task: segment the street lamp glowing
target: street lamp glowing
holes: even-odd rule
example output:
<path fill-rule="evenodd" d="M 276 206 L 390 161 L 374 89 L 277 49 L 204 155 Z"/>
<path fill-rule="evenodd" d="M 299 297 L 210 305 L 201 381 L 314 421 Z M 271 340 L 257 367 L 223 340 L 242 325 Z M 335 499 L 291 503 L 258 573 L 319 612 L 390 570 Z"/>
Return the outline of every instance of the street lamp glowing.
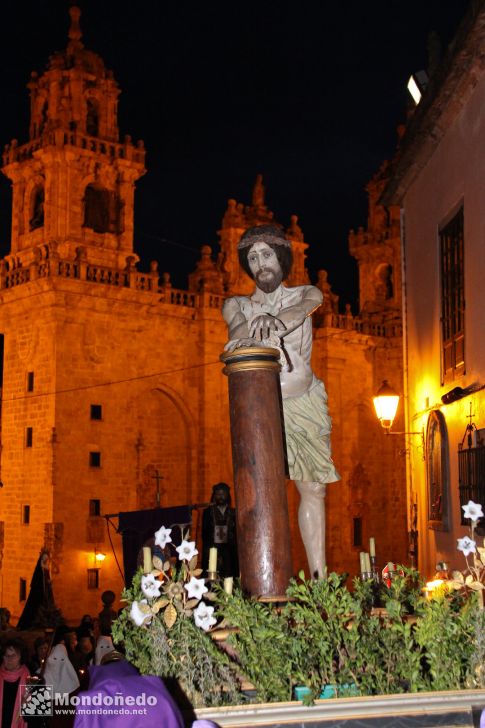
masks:
<path fill-rule="evenodd" d="M 419 103 L 425 90 L 429 80 L 427 73 L 423 69 L 411 75 L 408 81 L 407 88 L 417 106 Z"/>
<path fill-rule="evenodd" d="M 376 414 L 382 426 L 389 432 L 395 417 L 399 401 L 399 396 L 390 386 L 386 380 L 384 380 L 376 395 L 373 399 Z"/>
<path fill-rule="evenodd" d="M 407 88 L 413 99 L 416 105 L 418 105 L 421 99 L 422 94 L 413 76 L 410 76 L 408 81 Z"/>

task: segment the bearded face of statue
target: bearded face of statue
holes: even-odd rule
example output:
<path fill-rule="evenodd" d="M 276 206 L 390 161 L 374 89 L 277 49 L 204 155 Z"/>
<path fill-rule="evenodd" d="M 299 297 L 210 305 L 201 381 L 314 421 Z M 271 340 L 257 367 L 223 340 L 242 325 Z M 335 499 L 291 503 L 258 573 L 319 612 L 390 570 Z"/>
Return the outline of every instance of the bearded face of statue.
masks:
<path fill-rule="evenodd" d="M 270 293 L 277 289 L 283 280 L 283 271 L 274 250 L 264 242 L 257 242 L 249 250 L 247 261 L 253 277 L 258 287 L 266 293 Z"/>
<path fill-rule="evenodd" d="M 223 506 L 227 504 L 228 502 L 228 494 L 226 490 L 224 489 L 218 489 L 214 491 L 214 494 L 213 498 L 215 503 L 219 506 Z"/>

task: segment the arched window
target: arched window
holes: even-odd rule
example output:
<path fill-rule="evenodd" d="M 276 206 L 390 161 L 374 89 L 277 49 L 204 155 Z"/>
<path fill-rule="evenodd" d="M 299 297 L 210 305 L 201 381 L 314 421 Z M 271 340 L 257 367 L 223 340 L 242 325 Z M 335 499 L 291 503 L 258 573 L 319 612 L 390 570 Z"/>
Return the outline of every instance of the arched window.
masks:
<path fill-rule="evenodd" d="M 39 135 L 41 135 L 44 129 L 47 122 L 48 103 L 46 99 L 43 104 L 42 109 L 41 107 L 39 126 Z"/>
<path fill-rule="evenodd" d="M 39 186 L 34 189 L 31 198 L 31 214 L 29 222 L 30 229 L 31 231 L 41 227 L 44 225 L 44 190 L 43 186 Z"/>
<path fill-rule="evenodd" d="M 88 99 L 87 102 L 86 130 L 86 133 L 91 136 L 98 136 L 99 132 L 99 113 L 98 106 L 97 102 L 93 99 Z"/>
<path fill-rule="evenodd" d="M 120 232 L 121 226 L 120 222 L 121 216 L 121 204 L 119 199 L 115 192 L 106 189 L 98 185 L 91 184 L 86 187 L 84 199 L 84 219 L 83 226 L 91 229 L 96 232 L 101 233 L 111 232 L 116 234 Z"/>
<path fill-rule="evenodd" d="M 429 414 L 426 436 L 426 449 L 427 471 L 428 526 L 436 530 L 447 531 L 449 527 L 449 469 L 448 438 L 445 418 L 439 410 L 434 410 Z"/>
<path fill-rule="evenodd" d="M 377 280 L 376 287 L 376 299 L 383 301 L 387 301 L 393 298 L 394 293 L 393 274 L 393 269 L 391 265 L 387 264 L 383 264 L 377 269 L 376 276 Z"/>

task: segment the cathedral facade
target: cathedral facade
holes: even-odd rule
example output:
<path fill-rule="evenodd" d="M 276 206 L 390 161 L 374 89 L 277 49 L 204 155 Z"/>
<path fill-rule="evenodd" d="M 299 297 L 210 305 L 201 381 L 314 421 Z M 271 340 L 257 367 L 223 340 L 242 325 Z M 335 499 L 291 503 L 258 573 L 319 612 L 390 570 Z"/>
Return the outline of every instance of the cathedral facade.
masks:
<path fill-rule="evenodd" d="M 208 501 L 213 483 L 232 480 L 227 384 L 219 358 L 227 337 L 220 310 L 225 296 L 250 292 L 252 283 L 237 265 L 236 242 L 247 227 L 275 220 L 266 205 L 262 178 L 257 178 L 250 205 L 229 200 L 214 251 L 204 245 L 196 270 L 189 275 L 188 291 L 172 288 L 168 274 L 160 275 L 155 261 L 148 272 L 140 272 L 134 244 L 134 183 L 146 172 L 144 143 L 120 137 L 117 120 L 118 85 L 100 57 L 83 46 L 77 7 L 72 9 L 67 49 L 52 56 L 44 73 L 30 77 L 31 117 L 28 142 L 13 141 L 5 148 L 2 171 L 12 182 L 12 236 L 9 254 L 0 262 L 0 331 L 4 343 L 1 418 L 0 556 L 2 606 L 9 607 L 14 621 L 21 613 L 38 554 L 43 547 L 50 551 L 52 582 L 57 603 L 68 621 L 101 609 L 100 593 L 109 588 L 119 595 L 123 586 L 120 535 L 107 529 L 106 514 Z M 324 293 L 324 304 L 314 316 L 314 369 L 326 384 L 334 427 L 332 439 L 334 458 L 343 480 L 327 488 L 327 552 L 330 569 L 356 574 L 370 535 L 376 538 L 378 562 L 408 561 L 405 465 L 402 440 L 385 437 L 372 409 L 372 396 L 384 377 L 399 387 L 402 380 L 399 221 L 395 209 L 378 205 L 385 169 L 370 183 L 368 227 L 350 235 L 350 249 L 360 265 L 360 313 L 341 312 L 325 271 L 320 271 L 317 284 Z M 307 283 L 304 234 L 293 216 L 287 229 L 296 258 L 289 285 Z M 292 531 L 289 535 L 295 572 L 306 566 L 297 526 L 298 495 L 291 482 L 288 490 Z"/>

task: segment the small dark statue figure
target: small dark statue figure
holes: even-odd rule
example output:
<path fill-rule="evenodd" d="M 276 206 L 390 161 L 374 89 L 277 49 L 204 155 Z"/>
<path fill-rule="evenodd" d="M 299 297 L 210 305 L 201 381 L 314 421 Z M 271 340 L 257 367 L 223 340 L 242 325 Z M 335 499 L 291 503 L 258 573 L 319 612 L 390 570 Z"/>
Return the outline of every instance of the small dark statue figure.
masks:
<path fill-rule="evenodd" d="M 44 548 L 41 552 L 34 571 L 30 587 L 30 592 L 17 626 L 17 630 L 26 630 L 41 627 L 55 627 L 63 621 L 61 613 L 56 607 L 52 587 L 49 566 L 49 553 Z"/>
<path fill-rule="evenodd" d="M 239 577 L 239 570 L 236 535 L 236 522 L 235 509 L 231 507 L 230 487 L 225 483 L 221 482 L 213 486 L 210 506 L 204 510 L 202 524 L 203 556 L 202 567 L 207 572 L 209 557 L 209 550 L 213 547 L 217 548 L 218 554 L 217 569 L 219 576 L 223 578 L 231 576 Z"/>

